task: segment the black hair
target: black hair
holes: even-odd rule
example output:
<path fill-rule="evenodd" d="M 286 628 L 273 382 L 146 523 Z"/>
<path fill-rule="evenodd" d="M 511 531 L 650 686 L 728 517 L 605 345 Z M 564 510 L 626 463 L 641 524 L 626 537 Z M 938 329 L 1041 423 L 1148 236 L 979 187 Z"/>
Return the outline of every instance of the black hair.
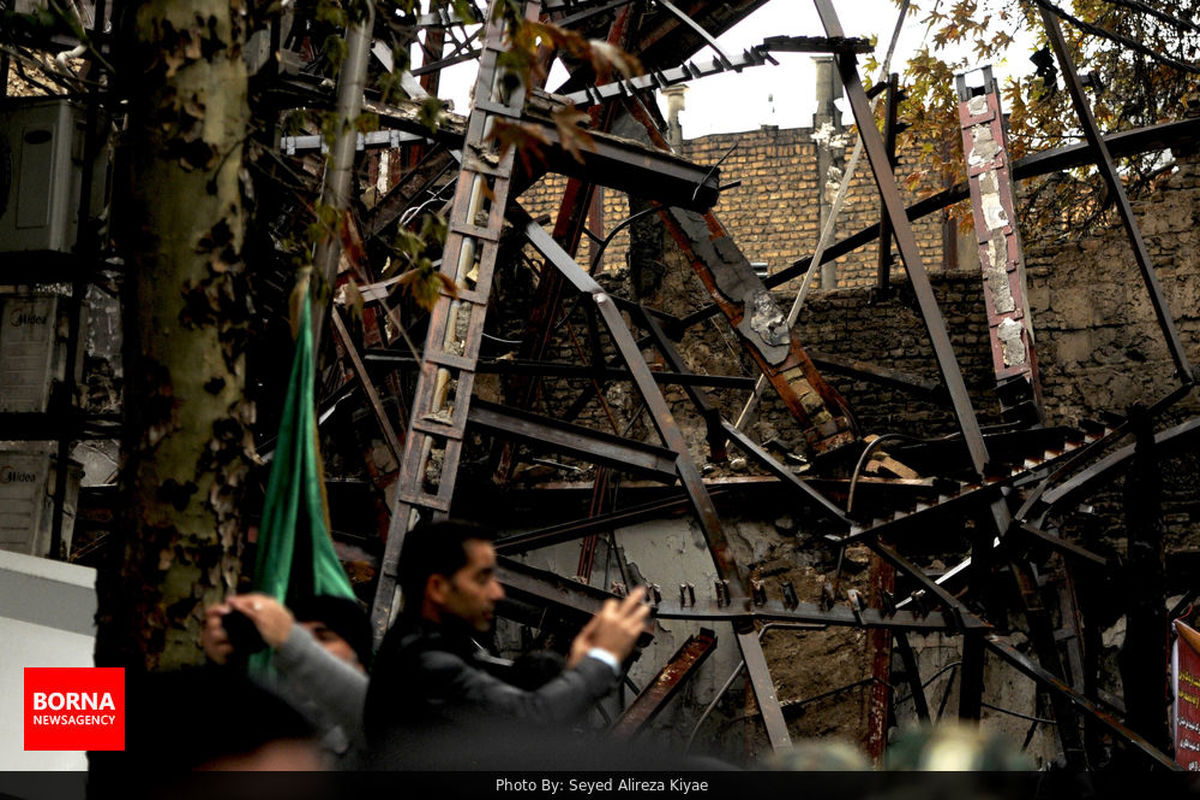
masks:
<path fill-rule="evenodd" d="M 496 534 L 493 529 L 474 523 L 453 520 L 420 524 L 406 535 L 398 567 L 398 580 L 405 599 L 404 612 L 406 616 L 419 615 L 426 585 L 430 576 L 437 574 L 449 577 L 467 564 L 468 556 L 465 543 L 472 540 L 494 541 Z"/>
<path fill-rule="evenodd" d="M 344 640 L 354 651 L 361 665 L 365 668 L 369 666 L 372 649 L 372 634 L 367 614 L 356 600 L 334 595 L 318 595 L 299 598 L 292 602 L 290 608 L 298 622 L 320 622 Z"/>

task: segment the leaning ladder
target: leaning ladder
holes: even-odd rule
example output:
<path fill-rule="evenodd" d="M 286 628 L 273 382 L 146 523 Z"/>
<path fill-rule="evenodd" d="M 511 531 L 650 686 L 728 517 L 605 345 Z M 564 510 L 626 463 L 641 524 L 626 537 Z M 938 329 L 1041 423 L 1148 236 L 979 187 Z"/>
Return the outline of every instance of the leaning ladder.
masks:
<path fill-rule="evenodd" d="M 457 296 L 442 291 L 432 311 L 404 450 L 396 496 L 372 614 L 373 631 L 378 645 L 397 606 L 397 569 L 403 541 L 418 511 L 428 512 L 432 518 L 444 518 L 449 511 L 461 454 L 492 280 L 507 203 L 515 154 L 512 148 L 502 155 L 496 138 L 489 138 L 497 119 L 520 120 L 525 100 L 525 88 L 519 81 L 509 81 L 498 60 L 505 49 L 505 25 L 495 14 L 496 1 L 489 8 L 473 102 L 467 126 L 458 179 L 440 273 L 455 283 Z M 524 3 L 525 18 L 537 20 L 540 3 L 535 0 Z"/>

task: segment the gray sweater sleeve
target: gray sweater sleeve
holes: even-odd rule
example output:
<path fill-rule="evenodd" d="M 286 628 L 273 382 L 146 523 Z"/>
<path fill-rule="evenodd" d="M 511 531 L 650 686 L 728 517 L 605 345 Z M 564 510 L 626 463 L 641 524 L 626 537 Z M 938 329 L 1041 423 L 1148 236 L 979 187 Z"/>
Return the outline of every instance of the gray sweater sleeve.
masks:
<path fill-rule="evenodd" d="M 569 724 L 583 716 L 594 702 L 606 695 L 616 684 L 617 678 L 609 665 L 595 658 L 584 658 L 576 667 L 566 670 L 536 690 L 528 691 L 517 688 L 465 662 L 457 655 L 444 651 L 429 651 L 421 655 L 421 674 L 426 682 L 426 695 L 435 706 L 441 706 L 446 713 L 462 712 L 473 716 L 481 711 L 492 716 L 510 717 L 537 723 Z"/>
<path fill-rule="evenodd" d="M 307 630 L 295 623 L 282 646 L 275 652 L 274 663 L 282 675 L 290 691 L 316 705 L 327 719 L 340 725 L 348 732 L 362 730 L 362 714 L 368 682 L 367 676 L 322 648 Z"/>

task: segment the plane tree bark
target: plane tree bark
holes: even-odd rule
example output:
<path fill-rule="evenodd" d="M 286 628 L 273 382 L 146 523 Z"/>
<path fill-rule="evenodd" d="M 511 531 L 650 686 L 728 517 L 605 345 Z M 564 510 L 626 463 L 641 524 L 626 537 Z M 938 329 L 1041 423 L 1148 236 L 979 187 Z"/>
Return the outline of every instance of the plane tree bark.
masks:
<path fill-rule="evenodd" d="M 242 150 L 249 120 L 246 70 L 242 58 L 246 9 L 240 0 L 150 0 L 125 5 L 116 87 L 128 100 L 128 123 L 115 160 L 114 232 L 125 263 L 125 460 L 122 483 L 124 514 L 112 560 L 97 582 L 100 600 L 97 664 L 164 670 L 202 661 L 198 642 L 204 607 L 236 584 L 243 529 L 241 500 L 252 457 L 252 406 L 244 399 L 245 347 L 249 312 L 241 252 L 245 229 L 242 184 Z"/>

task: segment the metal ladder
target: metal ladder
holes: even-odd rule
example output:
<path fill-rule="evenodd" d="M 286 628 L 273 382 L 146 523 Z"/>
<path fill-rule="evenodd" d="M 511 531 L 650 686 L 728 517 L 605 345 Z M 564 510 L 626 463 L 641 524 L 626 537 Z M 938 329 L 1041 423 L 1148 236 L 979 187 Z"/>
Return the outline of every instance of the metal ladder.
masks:
<path fill-rule="evenodd" d="M 459 465 L 488 302 L 511 181 L 515 149 L 500 155 L 498 141 L 488 139 L 496 119 L 520 120 L 527 91 L 522 83 L 507 81 L 498 60 L 504 51 L 505 23 L 496 18 L 494 1 L 489 8 L 471 114 L 468 120 L 456 190 L 440 272 L 457 286 L 457 297 L 443 291 L 431 313 L 390 526 L 372 613 L 372 626 L 377 644 L 381 640 L 398 602 L 396 587 L 397 569 L 405 535 L 413 523 L 414 511 L 423 510 L 435 518 L 444 518 L 449 512 Z M 524 3 L 525 18 L 537 20 L 540 4 L 537 0 Z"/>

